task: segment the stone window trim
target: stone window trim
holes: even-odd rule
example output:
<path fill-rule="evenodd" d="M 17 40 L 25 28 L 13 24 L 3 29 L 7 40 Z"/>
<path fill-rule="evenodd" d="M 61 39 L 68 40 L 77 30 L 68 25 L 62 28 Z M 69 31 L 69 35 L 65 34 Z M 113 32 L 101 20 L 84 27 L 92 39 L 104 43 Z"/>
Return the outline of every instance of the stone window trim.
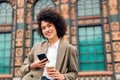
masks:
<path fill-rule="evenodd" d="M 0 74 L 0 79 L 8 79 L 12 78 L 12 74 Z"/>

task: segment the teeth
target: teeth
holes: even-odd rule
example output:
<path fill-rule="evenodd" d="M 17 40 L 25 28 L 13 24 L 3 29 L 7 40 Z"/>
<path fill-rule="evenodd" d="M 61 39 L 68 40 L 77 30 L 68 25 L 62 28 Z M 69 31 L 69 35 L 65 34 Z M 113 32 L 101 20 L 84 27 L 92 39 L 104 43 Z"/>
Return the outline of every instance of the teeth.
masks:
<path fill-rule="evenodd" d="M 50 32 L 46 34 L 48 35 L 48 36 L 52 34 Z"/>

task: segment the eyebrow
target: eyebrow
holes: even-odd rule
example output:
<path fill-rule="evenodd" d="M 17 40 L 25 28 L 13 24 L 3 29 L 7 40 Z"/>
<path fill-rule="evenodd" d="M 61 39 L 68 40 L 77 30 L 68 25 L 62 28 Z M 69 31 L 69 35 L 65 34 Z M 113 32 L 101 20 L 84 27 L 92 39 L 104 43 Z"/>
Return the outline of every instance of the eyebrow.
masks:
<path fill-rule="evenodd" d="M 53 23 L 48 22 L 47 25 L 44 26 L 48 26 L 52 24 Z M 45 27 L 43 26 L 45 25 L 41 26 L 41 27 Z"/>

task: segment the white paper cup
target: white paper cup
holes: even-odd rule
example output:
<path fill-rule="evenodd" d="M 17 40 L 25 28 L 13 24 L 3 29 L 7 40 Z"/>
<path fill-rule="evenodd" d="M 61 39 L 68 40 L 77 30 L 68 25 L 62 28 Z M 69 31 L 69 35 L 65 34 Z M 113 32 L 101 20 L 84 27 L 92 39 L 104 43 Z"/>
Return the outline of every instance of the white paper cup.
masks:
<path fill-rule="evenodd" d="M 46 63 L 46 69 L 48 73 L 50 69 L 54 69 L 54 67 L 55 65 L 51 63 Z"/>

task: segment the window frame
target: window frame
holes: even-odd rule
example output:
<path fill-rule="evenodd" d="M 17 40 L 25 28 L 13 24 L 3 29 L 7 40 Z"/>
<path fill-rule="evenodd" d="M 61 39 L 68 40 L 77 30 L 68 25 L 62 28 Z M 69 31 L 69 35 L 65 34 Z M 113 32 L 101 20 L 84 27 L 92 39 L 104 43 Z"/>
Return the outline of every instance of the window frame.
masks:
<path fill-rule="evenodd" d="M 104 60 L 103 61 L 104 61 L 104 70 L 103 71 L 105 71 L 107 68 L 106 68 L 106 64 L 107 62 L 106 62 L 106 50 L 105 50 L 105 44 L 104 44 L 104 34 L 103 34 L 103 29 L 102 30 L 103 26 L 98 24 L 97 25 L 83 25 L 84 26 L 80 25 L 80 26 L 78 26 L 78 29 L 77 29 L 78 31 L 77 31 L 78 33 L 77 33 L 77 36 L 79 38 L 79 28 L 87 28 L 87 27 L 93 27 L 94 28 L 95 26 L 101 26 L 101 31 L 102 31 L 102 34 L 101 34 L 103 38 L 102 38 L 102 41 L 103 43 L 102 43 L 103 44 L 103 57 L 104 57 Z M 79 46 L 79 39 L 77 39 L 78 42 L 77 43 L 78 43 L 78 52 L 79 52 L 79 71 L 82 71 L 80 69 L 81 64 L 80 64 L 80 56 L 81 54 L 80 54 L 79 48 L 81 47 Z M 86 72 L 86 71 L 91 71 L 91 70 L 87 70 L 85 71 Z M 98 70 L 95 70 L 95 71 L 98 71 Z M 101 70 L 100 70 L 101 71 Z M 84 72 L 84 71 L 83 72 Z"/>
<path fill-rule="evenodd" d="M 13 12 L 14 12 L 12 5 L 7 1 L 1 1 L 0 4 L 5 3 L 7 4 L 5 5 L 10 5 L 11 7 L 11 14 L 10 12 L 11 16 L 6 16 L 5 18 L 7 22 L 3 23 L 0 23 L 0 34 L 4 34 L 9 33 L 11 34 L 11 40 L 10 45 L 11 43 L 10 48 L 10 57 L 9 55 L 10 59 L 9 67 L 10 65 L 9 69 L 9 73 L 2 73 L 0 74 L 0 78 L 4 78 L 2 79 L 7 78 L 12 78 L 12 73 L 11 69 L 13 68 L 12 61 L 13 60 L 12 57 L 12 45 L 13 45 L 12 41 L 13 37 L 12 39 L 13 35 L 12 37 L 13 33 L 12 35 L 13 29 L 12 25 L 13 26 L 14 19 L 13 21 L 13 14 L 14 16 Z M 7 17 L 11 17 L 11 20 L 10 21 L 12 22 L 8 23 Z M 7 9 L 5 10 L 7 11 Z M 6 12 L 6 13 L 7 13 L 8 12 Z"/>
<path fill-rule="evenodd" d="M 80 7 L 79 6 L 80 5 L 79 3 L 81 0 L 77 0 L 76 6 L 77 5 L 77 16 L 80 17 L 80 18 L 89 17 L 89 16 L 98 16 L 101 15 L 101 10 L 100 9 L 101 9 L 101 3 L 100 0 L 98 0 L 99 1 L 99 8 L 97 7 L 99 9 L 100 13 L 95 15 L 93 10 L 97 8 L 93 6 L 93 3 L 91 3 L 91 5 L 92 7 L 90 8 L 89 9 L 85 8 L 85 3 L 83 5 L 84 8 L 81 9 L 79 9 Z M 86 15 L 86 10 L 90 10 L 93 13 L 89 15 Z M 79 15 L 79 12 L 82 12 L 84 14 L 81 16 Z M 94 0 L 90 2 L 94 2 Z M 83 11 L 81 11 L 82 9 Z M 90 1 L 88 0 L 88 1 Z M 87 4 L 86 4 L 87 5 Z M 90 9 L 91 9 L 91 10 Z"/>

